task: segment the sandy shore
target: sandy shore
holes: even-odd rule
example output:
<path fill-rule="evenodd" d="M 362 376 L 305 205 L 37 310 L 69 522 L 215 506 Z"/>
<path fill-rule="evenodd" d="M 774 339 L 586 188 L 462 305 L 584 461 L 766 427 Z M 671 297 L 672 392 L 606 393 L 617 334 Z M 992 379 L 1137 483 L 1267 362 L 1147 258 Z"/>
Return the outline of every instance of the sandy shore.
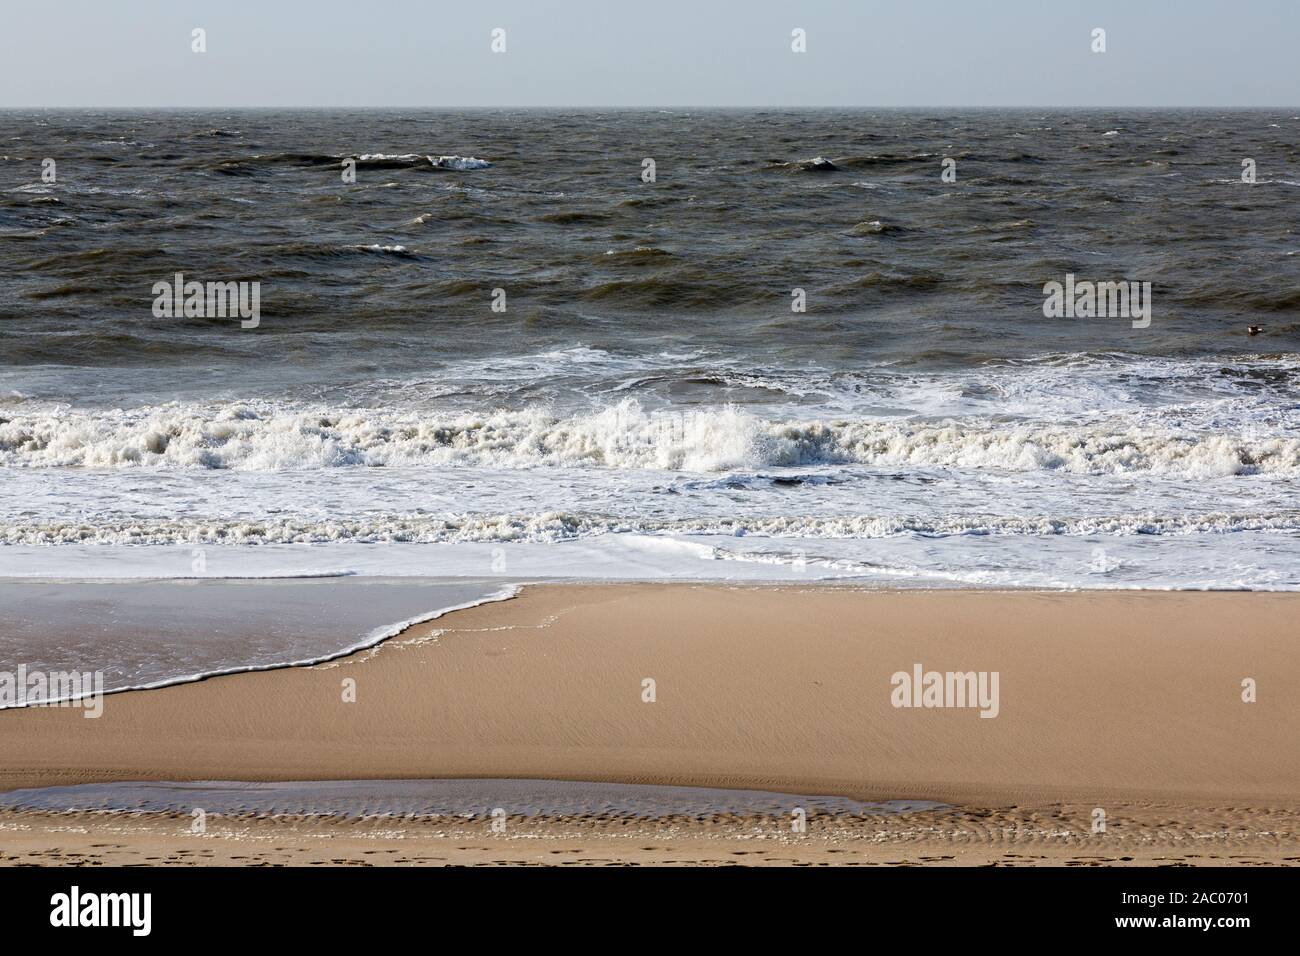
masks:
<path fill-rule="evenodd" d="M 499 833 L 483 813 L 473 820 L 350 819 L 286 816 L 269 818 L 208 816 L 204 834 L 191 833 L 192 817 L 179 814 L 52 813 L 0 811 L 0 865 L 181 865 L 185 866 L 328 865 L 609 866 L 613 865 L 878 866 L 1245 866 L 1300 865 L 1300 814 L 1292 810 L 1192 806 L 1176 803 L 1113 806 L 1106 833 L 1091 833 L 1092 806 L 1060 804 L 1041 807 L 965 808 L 874 817 L 809 816 L 806 832 L 795 834 L 784 819 L 725 814 L 708 819 L 627 820 L 600 815 L 555 818 L 509 817 Z"/>
<path fill-rule="evenodd" d="M 1300 654 L 1296 654 L 1300 596 L 1286 594 L 1190 593 L 873 592 L 838 588 L 737 588 L 684 585 L 533 586 L 511 601 L 469 609 L 415 628 L 369 652 L 321 666 L 231 676 L 160 690 L 111 695 L 97 721 L 75 710 L 35 709 L 0 712 L 0 785 L 3 789 L 118 780 L 294 780 L 485 777 L 623 781 L 942 801 L 981 821 L 978 838 L 928 837 L 911 849 L 941 858 L 965 840 L 967 862 L 991 862 L 1020 850 L 1004 839 L 1031 813 L 1046 833 L 1068 830 L 1078 838 L 1059 857 L 1046 836 L 1033 842 L 1045 860 L 1203 858 L 1215 852 L 1271 863 L 1300 858 L 1294 824 L 1300 809 Z M 898 708 L 891 676 L 922 670 L 998 673 L 997 716 L 987 720 L 974 708 Z M 37 850 L 55 829 L 73 843 L 66 815 L 0 813 L 0 836 L 11 863 L 23 832 Z M 137 827 L 139 840 L 162 819 L 80 814 L 81 852 L 108 842 L 97 826 Z M 700 859 L 729 858 L 736 849 L 714 829 L 692 822 Z M 252 843 L 288 839 L 277 821 L 228 818 Z M 312 823 L 343 843 L 357 840 L 354 822 Z M 435 827 L 409 839 L 445 849 L 456 841 Z M 1089 833 L 1092 809 L 1106 809 L 1108 834 Z M 913 833 L 916 821 L 891 818 L 885 832 Z M 1256 682 L 1258 701 L 1242 702 L 1242 680 Z M 580 847 L 610 839 L 592 831 L 577 839 Z M 868 861 L 867 841 L 841 836 Z M 856 823 L 863 835 L 881 832 L 875 819 Z M 1117 833 L 1127 827 L 1133 842 L 1121 853 Z M 739 819 L 741 831 L 775 824 Z M 654 680 L 654 702 L 646 702 L 645 679 Z M 568 825 L 527 818 L 534 827 Z M 641 822 L 647 837 L 660 824 Z"/>

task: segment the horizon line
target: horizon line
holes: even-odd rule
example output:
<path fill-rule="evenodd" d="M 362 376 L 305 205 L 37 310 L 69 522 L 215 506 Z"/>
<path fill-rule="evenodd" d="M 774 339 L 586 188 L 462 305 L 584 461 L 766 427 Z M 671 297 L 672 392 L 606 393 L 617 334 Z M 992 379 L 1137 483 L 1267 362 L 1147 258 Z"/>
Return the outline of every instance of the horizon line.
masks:
<path fill-rule="evenodd" d="M 1300 110 L 1300 104 L 1220 105 L 1158 104 L 1154 105 L 1052 104 L 1005 104 L 983 105 L 961 104 L 853 104 L 817 104 L 795 105 L 782 104 L 742 105 L 730 104 L 580 105 L 566 104 L 544 105 L 478 105 L 466 106 L 444 105 L 303 105 L 299 104 L 265 105 L 20 105 L 0 106 L 0 111 L 71 110 L 415 110 L 463 111 L 486 110 L 623 110 L 627 111 L 706 110 L 1094 110 L 1215 110 L 1241 111 L 1262 110 Z"/>

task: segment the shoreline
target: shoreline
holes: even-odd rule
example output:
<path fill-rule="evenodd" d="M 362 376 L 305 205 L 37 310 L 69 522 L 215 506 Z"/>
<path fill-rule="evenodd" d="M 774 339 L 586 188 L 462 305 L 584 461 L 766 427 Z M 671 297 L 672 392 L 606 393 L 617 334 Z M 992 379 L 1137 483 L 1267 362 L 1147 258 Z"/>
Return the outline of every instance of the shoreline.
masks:
<path fill-rule="evenodd" d="M 337 650 L 327 650 L 308 658 L 272 663 L 224 666 L 214 670 L 163 678 L 149 683 L 105 688 L 101 696 L 169 688 L 235 675 L 311 667 L 331 663 L 363 653 L 402 636 L 416 626 L 442 619 L 446 615 L 488 604 L 515 600 L 524 589 L 560 587 L 594 588 L 614 586 L 670 586 L 728 589 L 821 589 L 873 593 L 1076 594 L 1221 594 L 1300 595 L 1300 590 L 1289 588 L 1210 587 L 1193 588 L 1124 586 L 1100 588 L 965 584 L 958 582 L 901 585 L 874 583 L 860 579 L 823 578 L 801 583 L 781 579 L 763 580 L 699 577 L 669 581 L 660 578 L 539 577 L 504 580 L 499 587 L 471 600 L 422 612 L 405 619 L 374 625 Z M 129 588 L 147 586 L 288 583 L 324 581 L 391 582 L 416 585 L 429 581 L 445 584 L 486 585 L 492 578 L 472 577 L 456 578 L 309 572 L 266 576 L 236 576 L 92 578 L 0 575 L 0 584 L 65 586 L 105 585 Z M 9 710 L 38 709 L 82 698 L 60 698 L 44 704 L 0 704 L 0 714 Z"/>
<path fill-rule="evenodd" d="M 1279 743 L 1300 724 L 1300 709 L 1275 690 L 1300 676 L 1287 645 L 1300 597 L 1274 592 L 1070 592 L 953 590 L 891 591 L 828 587 L 705 586 L 693 584 L 529 585 L 510 600 L 455 611 L 355 653 L 321 664 L 236 674 L 108 697 L 103 718 L 87 721 L 77 709 L 22 708 L 0 712 L 0 789 L 115 780 L 437 778 L 495 776 L 772 789 L 879 799 L 996 799 L 1007 796 L 1068 797 L 1080 789 L 1146 797 L 1300 799 L 1300 762 L 1283 747 L 1237 747 L 1236 731 Z M 1004 700 L 1000 717 L 985 722 L 969 711 L 891 708 L 889 676 L 927 658 L 960 670 L 1001 671 Z M 1129 735 L 1146 724 L 1162 734 L 1156 765 L 1143 770 Z M 974 762 L 943 760 L 973 746 L 978 757 L 1018 773 L 993 779 Z M 1240 701 L 1238 683 L 1248 675 L 1265 688 L 1254 705 Z M 1010 747 L 1033 742 L 1040 758 L 1007 760 Z M 1204 727 L 1205 739 L 1193 741 L 1176 726 L 1185 717 Z M 643 703 L 641 681 L 655 674 L 661 700 Z M 1091 735 L 1073 729 L 1091 709 L 1102 721 Z M 356 703 L 342 702 L 341 681 L 356 679 Z M 1213 681 L 1219 700 L 1188 706 Z M 882 761 L 882 734 L 900 753 Z M 1180 693 L 1170 678 L 1196 681 Z"/>

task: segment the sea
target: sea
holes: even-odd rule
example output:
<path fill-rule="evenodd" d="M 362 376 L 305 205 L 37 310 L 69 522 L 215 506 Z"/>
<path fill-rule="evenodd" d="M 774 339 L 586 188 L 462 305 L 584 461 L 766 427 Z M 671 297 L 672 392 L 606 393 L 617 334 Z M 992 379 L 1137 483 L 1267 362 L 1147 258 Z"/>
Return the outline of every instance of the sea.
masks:
<path fill-rule="evenodd" d="M 542 580 L 677 580 L 925 587 L 1298 590 L 1300 575 L 1300 110 L 686 110 L 480 110 L 0 111 L 0 664 L 94 662 L 114 689 L 327 657 L 392 634 L 393 627 Z M 1133 282 L 1149 290 L 1149 314 L 1048 315 L 1046 288 L 1068 282 Z M 159 283 L 246 283 L 257 291 L 257 317 L 159 309 Z"/>

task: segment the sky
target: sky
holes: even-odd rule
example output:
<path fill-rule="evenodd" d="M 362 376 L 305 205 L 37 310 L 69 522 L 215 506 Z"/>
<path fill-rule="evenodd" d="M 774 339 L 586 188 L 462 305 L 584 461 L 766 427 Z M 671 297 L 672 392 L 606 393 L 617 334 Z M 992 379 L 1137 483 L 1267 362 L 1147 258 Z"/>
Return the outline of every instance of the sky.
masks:
<path fill-rule="evenodd" d="M 652 0 L 37 0 L 9 0 L 0 18 L 0 107 L 378 107 L 951 106 L 1283 106 L 1300 106 L 1300 0 Z M 794 29 L 806 30 L 806 53 L 791 51 Z M 206 53 L 192 51 L 193 29 L 206 31 Z M 492 30 L 505 30 L 505 53 L 492 52 Z M 1095 28 L 1106 30 L 1106 52 L 1092 52 Z"/>

